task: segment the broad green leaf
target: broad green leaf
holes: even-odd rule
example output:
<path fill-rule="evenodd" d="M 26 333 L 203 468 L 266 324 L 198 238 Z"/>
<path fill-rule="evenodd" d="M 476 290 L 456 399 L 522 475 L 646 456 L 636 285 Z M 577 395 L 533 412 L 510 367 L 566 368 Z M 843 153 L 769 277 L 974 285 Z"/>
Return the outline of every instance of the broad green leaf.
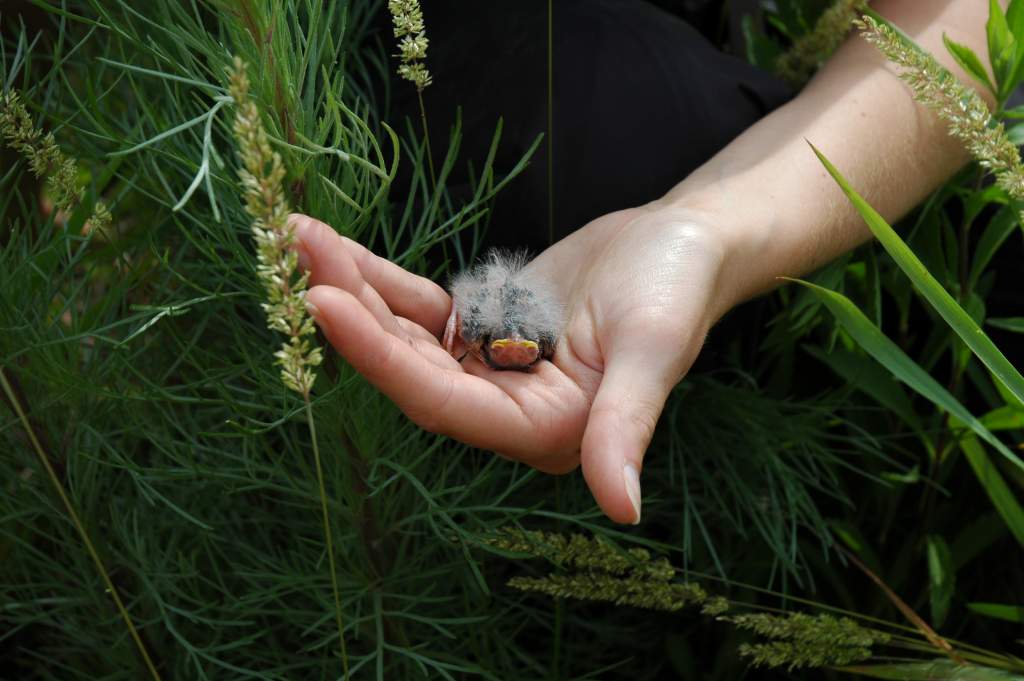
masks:
<path fill-rule="evenodd" d="M 991 378 L 992 385 L 996 390 L 1001 398 L 1010 406 L 1017 409 L 1024 410 L 1024 402 L 1011 393 L 1001 382 L 992 377 Z"/>
<path fill-rule="evenodd" d="M 1016 41 L 1011 35 L 1009 44 L 1004 48 L 1004 52 L 1000 57 L 1000 61 L 1003 65 L 1003 72 L 998 76 L 999 82 L 999 89 L 997 95 L 998 102 L 1001 106 L 1013 91 L 1012 83 L 1014 82 L 1019 49 Z"/>
<path fill-rule="evenodd" d="M 1011 32 L 1018 46 L 1016 60 L 1009 88 L 1015 88 L 1024 75 L 1024 51 L 1019 46 L 1024 45 L 1024 1 L 1020 0 L 1011 0 L 1006 13 L 1006 18 Z"/>
<path fill-rule="evenodd" d="M 960 188 L 958 193 L 965 194 L 963 222 L 970 223 L 974 221 L 981 211 L 994 204 L 1006 205 L 1010 201 L 1006 191 L 995 183 L 979 190 Z"/>
<path fill-rule="evenodd" d="M 981 485 L 1011 532 L 1020 544 L 1024 547 L 1024 511 L 1000 473 L 978 441 L 974 436 L 965 434 L 959 441 L 959 446 L 968 461 Z"/>
<path fill-rule="evenodd" d="M 986 26 L 987 39 L 990 63 L 1000 91 L 1003 90 L 1007 67 L 1006 61 L 1014 39 L 1004 14 L 997 0 L 990 0 L 989 16 Z"/>
<path fill-rule="evenodd" d="M 814 152 L 848 197 L 887 252 L 908 276 L 918 290 L 976 355 L 1008 389 L 1020 399 L 1024 400 L 1024 377 L 1007 359 L 970 316 L 930 274 L 913 252 L 886 222 L 850 185 L 821 152 L 811 145 Z"/>
<path fill-rule="evenodd" d="M 943 33 L 943 41 L 947 49 L 961 67 L 972 77 L 982 85 L 989 89 L 995 95 L 997 94 L 996 87 L 989 78 L 984 66 L 978 56 L 967 46 L 950 39 Z"/>
<path fill-rule="evenodd" d="M 1005 15 L 1010 31 L 1019 44 L 1024 42 L 1024 0 L 1011 0 L 1009 4 Z"/>
<path fill-rule="evenodd" d="M 1014 406 L 1008 405 L 993 410 L 981 416 L 979 420 L 991 431 L 1008 430 L 1024 430 L 1024 410 Z"/>
<path fill-rule="evenodd" d="M 932 622 L 933 627 L 940 628 L 946 619 L 955 589 L 955 573 L 949 548 L 945 540 L 940 535 L 927 535 L 927 558 L 929 577 L 929 592 Z"/>
<path fill-rule="evenodd" d="M 985 321 L 989 325 L 1001 329 L 1017 333 L 1024 333 L 1024 317 L 1009 317 L 1005 318 L 990 318 Z"/>
<path fill-rule="evenodd" d="M 810 289 L 820 298 L 854 340 L 866 351 L 908 386 L 959 420 L 1012 463 L 1024 470 L 1024 463 L 961 404 L 958 400 L 908 356 L 902 349 L 886 336 L 845 296 L 801 280 L 793 280 Z"/>
<path fill-rule="evenodd" d="M 1024 142 L 1024 123 L 1018 123 L 1007 128 L 1006 131 L 1007 138 L 1016 146 L 1021 146 Z"/>
<path fill-rule="evenodd" d="M 961 665 L 946 659 L 927 662 L 848 666 L 837 668 L 841 671 L 858 674 L 874 678 L 903 681 L 1024 681 L 1024 676 L 1017 675 L 998 669 L 971 664 Z"/>
<path fill-rule="evenodd" d="M 993 603 L 977 602 L 967 603 L 968 609 L 979 614 L 990 617 L 1018 623 L 1024 623 L 1024 606 L 1018 605 L 1019 606 Z"/>
<path fill-rule="evenodd" d="M 1016 227 L 1019 220 L 1017 206 L 1003 206 L 986 227 L 975 248 L 969 278 L 969 286 L 973 290 L 992 258 Z M 1021 127 L 1024 133 L 1024 123 Z"/>

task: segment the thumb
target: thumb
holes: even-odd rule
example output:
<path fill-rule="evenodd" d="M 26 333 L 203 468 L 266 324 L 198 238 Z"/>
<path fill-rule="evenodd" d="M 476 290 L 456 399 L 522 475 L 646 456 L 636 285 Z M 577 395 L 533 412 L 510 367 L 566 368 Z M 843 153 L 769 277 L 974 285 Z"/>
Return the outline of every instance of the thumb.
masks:
<path fill-rule="evenodd" d="M 690 363 L 681 361 L 676 353 L 658 351 L 641 343 L 622 353 L 613 354 L 608 358 L 604 374 L 591 408 L 581 447 L 581 463 L 584 477 L 598 504 L 611 520 L 621 523 L 638 524 L 640 520 L 642 496 L 640 482 L 643 459 L 668 395 Z"/>

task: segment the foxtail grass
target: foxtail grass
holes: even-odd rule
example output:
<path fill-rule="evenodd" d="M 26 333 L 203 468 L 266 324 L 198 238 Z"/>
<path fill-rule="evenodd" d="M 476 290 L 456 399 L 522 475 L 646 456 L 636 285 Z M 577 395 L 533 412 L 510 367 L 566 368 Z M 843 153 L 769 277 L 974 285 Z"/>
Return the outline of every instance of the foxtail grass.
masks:
<path fill-rule="evenodd" d="M 236 115 L 233 128 L 241 164 L 239 176 L 245 197 L 245 210 L 253 220 L 251 229 L 257 245 L 258 275 L 264 284 L 268 302 L 262 304 L 269 328 L 285 334 L 288 339 L 274 356 L 281 368 L 281 378 L 285 385 L 302 396 L 313 450 L 321 508 L 326 553 L 328 557 L 340 651 L 345 679 L 350 677 L 337 572 L 324 478 L 310 395 L 316 376 L 315 369 L 322 361 L 322 352 L 306 338 L 315 334 L 314 322 L 306 311 L 304 298 L 309 273 L 297 274 L 298 263 L 294 245 L 296 237 L 294 227 L 288 220 L 290 209 L 284 195 L 283 182 L 286 172 L 280 155 L 272 150 L 257 107 L 249 96 L 249 83 L 246 64 L 237 56 L 229 73 L 229 91 L 236 107 Z"/>
<path fill-rule="evenodd" d="M 507 583 L 512 589 L 563 599 L 609 602 L 621 606 L 670 612 L 699 607 L 700 613 L 756 635 L 760 639 L 739 645 L 738 653 L 754 667 L 784 668 L 789 671 L 808 668 L 828 668 L 871 675 L 871 666 L 850 666 L 870 660 L 878 648 L 889 647 L 922 655 L 946 655 L 965 672 L 1024 671 L 1020 661 L 970 644 L 929 635 L 910 617 L 913 626 L 902 625 L 788 595 L 786 599 L 815 608 L 817 613 L 778 610 L 709 593 L 700 583 L 691 580 L 700 577 L 756 592 L 781 596 L 776 592 L 690 571 L 686 581 L 675 581 L 677 570 L 664 558 L 652 556 L 647 550 L 637 548 L 623 550 L 597 537 L 522 530 L 518 527 L 503 527 L 480 539 L 482 544 L 497 551 L 544 559 L 556 566 L 556 570 L 542 577 L 513 576 Z M 936 664 L 935 660 L 915 658 L 908 665 Z M 872 580 L 893 597 L 889 588 L 868 571 Z"/>
<path fill-rule="evenodd" d="M 995 175 L 997 184 L 1016 200 L 1024 200 L 1024 167 L 1017 147 L 1008 137 L 1004 125 L 991 114 L 986 104 L 976 91 L 966 86 L 930 54 L 914 45 L 890 26 L 866 14 L 856 22 L 864 38 L 899 68 L 901 78 L 909 87 L 915 99 L 931 110 L 945 122 L 950 135 L 961 141 L 978 164 Z"/>
<path fill-rule="evenodd" d="M 76 160 L 66 155 L 57 144 L 52 133 L 45 133 L 33 124 L 30 116 L 17 91 L 11 90 L 0 96 L 0 134 L 8 145 L 25 157 L 33 174 L 38 178 L 45 178 L 48 194 L 58 212 L 70 214 L 76 211 L 83 201 L 84 189 L 78 186 L 79 169 Z M 102 201 L 96 201 L 88 221 L 89 227 L 101 233 L 110 223 L 112 218 L 108 208 Z"/>

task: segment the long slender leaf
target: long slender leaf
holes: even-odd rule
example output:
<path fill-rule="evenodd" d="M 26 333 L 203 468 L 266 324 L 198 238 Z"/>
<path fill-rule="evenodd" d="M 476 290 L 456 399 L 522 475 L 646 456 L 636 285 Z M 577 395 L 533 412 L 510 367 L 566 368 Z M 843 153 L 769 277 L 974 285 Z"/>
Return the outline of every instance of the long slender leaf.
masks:
<path fill-rule="evenodd" d="M 826 306 L 860 346 L 911 388 L 958 419 L 1012 463 L 1024 470 L 1024 463 L 976 418 L 950 393 L 907 355 L 902 349 L 886 336 L 847 298 L 840 294 L 804 281 L 793 280 L 809 288 Z"/>
<path fill-rule="evenodd" d="M 986 320 L 986 323 L 993 327 L 1017 333 L 1024 333 L 1024 317 L 1010 317 L 1006 318 L 991 318 Z"/>
<path fill-rule="evenodd" d="M 913 252 L 889 225 L 850 185 L 840 173 L 817 148 L 811 145 L 813 151 L 850 200 L 884 248 L 909 278 L 917 289 L 975 354 L 1010 391 L 1020 399 L 1024 400 L 1024 376 L 1016 369 L 970 316 L 932 276 Z"/>
<path fill-rule="evenodd" d="M 947 49 L 962 68 L 977 81 L 995 94 L 996 90 L 978 56 L 967 46 L 956 42 L 943 35 L 943 41 Z"/>
<path fill-rule="evenodd" d="M 993 603 L 973 602 L 966 605 L 973 612 L 990 617 L 1018 623 L 1024 623 L 1024 606 L 1020 605 L 1012 605 Z"/>
<path fill-rule="evenodd" d="M 995 254 L 1013 231 L 1019 223 L 1019 205 L 1002 207 L 983 232 L 976 247 L 971 266 L 969 278 L 969 285 L 973 289 Z"/>
<path fill-rule="evenodd" d="M 975 437 L 968 435 L 960 440 L 959 445 L 986 493 L 1014 536 L 1020 544 L 1024 547 L 1024 511 L 1001 475 Z"/>
<path fill-rule="evenodd" d="M 929 575 L 929 590 L 932 619 L 932 625 L 938 629 L 945 621 L 955 590 L 955 568 L 949 547 L 945 540 L 939 535 L 928 535 L 927 540 L 927 559 Z"/>

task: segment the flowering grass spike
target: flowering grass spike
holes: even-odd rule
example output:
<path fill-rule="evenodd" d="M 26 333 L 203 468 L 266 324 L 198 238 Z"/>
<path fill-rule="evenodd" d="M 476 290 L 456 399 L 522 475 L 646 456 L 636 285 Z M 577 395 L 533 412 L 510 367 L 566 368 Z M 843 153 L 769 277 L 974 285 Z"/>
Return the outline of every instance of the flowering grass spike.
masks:
<path fill-rule="evenodd" d="M 38 178 L 46 177 L 48 191 L 55 207 L 69 214 L 74 212 L 80 205 L 84 192 L 78 185 L 78 167 L 75 160 L 66 156 L 57 145 L 52 133 L 45 134 L 33 125 L 31 118 L 18 93 L 12 90 L 0 97 L 0 133 L 10 147 L 22 154 L 28 160 L 31 171 Z M 111 214 L 102 201 L 96 201 L 89 219 L 90 228 L 101 232 L 111 222 Z"/>
<path fill-rule="evenodd" d="M 429 42 L 426 36 L 422 12 L 418 0 L 389 0 L 388 8 L 393 20 L 394 36 L 399 39 L 400 58 L 402 62 L 398 69 L 398 73 L 402 78 L 414 83 L 418 91 L 422 92 L 432 81 L 430 73 L 422 62 L 425 58 Z"/>
<path fill-rule="evenodd" d="M 766 642 L 740 645 L 740 655 L 751 660 L 753 666 L 785 667 L 790 671 L 801 668 L 817 668 L 829 666 L 843 666 L 868 659 L 872 653 L 872 646 L 889 644 L 891 636 L 884 632 L 866 628 L 846 617 L 839 618 L 825 614 L 812 615 L 796 612 L 783 615 L 764 613 L 751 613 L 719 618 L 770 640 Z"/>
<path fill-rule="evenodd" d="M 961 141 L 979 164 L 996 175 L 997 184 L 1016 200 L 1024 200 L 1024 168 L 1017 148 L 1007 135 L 1003 124 L 994 119 L 981 97 L 972 89 L 965 86 L 932 56 L 910 44 L 892 29 L 868 15 L 854 23 L 863 31 L 863 37 L 900 68 L 900 76 L 912 90 L 915 99 L 934 111 L 946 122 L 950 134 Z"/>
<path fill-rule="evenodd" d="M 291 389 L 308 396 L 316 377 L 314 368 L 322 362 L 321 348 L 313 346 L 306 337 L 315 334 L 314 321 L 306 314 L 304 297 L 309 273 L 296 276 L 297 255 L 291 247 L 295 240 L 294 229 L 287 220 L 290 210 L 282 189 L 285 170 L 280 155 L 272 150 L 256 106 L 249 97 L 249 84 L 245 64 L 237 56 L 230 72 L 230 93 L 236 104 L 236 116 L 233 129 L 238 145 L 242 166 L 239 170 L 240 180 L 245 192 L 246 212 L 253 218 L 252 233 L 257 245 L 258 275 L 265 287 L 268 301 L 262 304 L 270 328 L 287 335 L 288 339 L 275 354 L 283 382 Z"/>

